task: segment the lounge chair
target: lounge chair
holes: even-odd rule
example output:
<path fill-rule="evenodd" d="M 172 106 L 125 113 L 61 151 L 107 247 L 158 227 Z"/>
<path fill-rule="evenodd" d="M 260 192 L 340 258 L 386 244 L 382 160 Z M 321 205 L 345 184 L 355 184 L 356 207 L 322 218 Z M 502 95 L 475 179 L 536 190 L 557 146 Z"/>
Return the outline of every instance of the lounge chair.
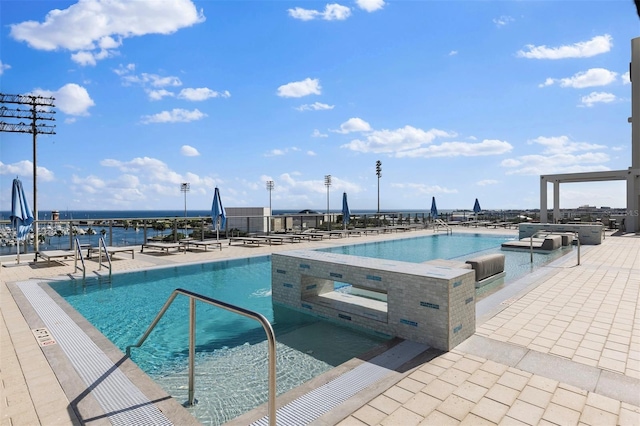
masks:
<path fill-rule="evenodd" d="M 62 260 L 57 260 L 59 259 L 70 260 L 75 259 L 75 252 L 72 250 L 52 250 L 48 251 L 38 251 L 38 256 L 43 258 L 47 260 L 47 265 L 51 265 L 50 264 L 52 260 L 62 264 Z"/>
<path fill-rule="evenodd" d="M 170 249 L 177 248 L 178 250 L 183 249 L 183 252 L 186 252 L 186 248 L 183 244 L 179 243 L 161 242 L 149 242 L 142 245 L 141 249 L 141 253 L 144 252 L 144 249 L 147 248 L 155 249 L 163 251 L 168 254 Z"/>
<path fill-rule="evenodd" d="M 185 250 L 189 249 L 192 245 L 197 247 L 198 248 L 204 248 L 205 252 L 209 246 L 217 246 L 221 251 L 222 249 L 222 242 L 224 241 L 216 240 L 192 240 L 190 241 L 183 242 L 181 243 L 185 246 Z"/>
<path fill-rule="evenodd" d="M 112 260 L 115 253 L 130 252 L 131 254 L 131 258 L 134 259 L 134 254 L 137 249 L 137 246 L 106 246 L 106 250 Z M 90 249 L 90 253 L 100 253 L 101 249 L 100 247 L 94 247 Z"/>

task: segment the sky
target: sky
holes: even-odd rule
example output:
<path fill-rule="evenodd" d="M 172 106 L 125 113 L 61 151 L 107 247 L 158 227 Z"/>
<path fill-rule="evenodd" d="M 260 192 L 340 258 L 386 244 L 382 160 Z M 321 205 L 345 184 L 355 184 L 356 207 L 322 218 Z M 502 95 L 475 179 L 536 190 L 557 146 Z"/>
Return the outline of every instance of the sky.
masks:
<path fill-rule="evenodd" d="M 215 186 L 219 188 L 224 207 L 268 207 L 286 209 L 340 210 L 344 191 L 353 210 L 429 209 L 434 196 L 440 209 L 471 209 L 477 197 L 483 209 L 539 209 L 540 175 L 626 169 L 631 166 L 631 85 L 629 79 L 631 39 L 640 35 L 640 22 L 632 0 L 580 1 L 408 1 L 365 0 L 328 2 L 302 1 L 120 0 L 44 1 L 2 0 L 0 4 L 0 93 L 55 97 L 55 134 L 37 137 L 37 210 L 183 210 L 186 198 L 180 184 L 188 182 L 187 209 L 210 210 Z M 12 179 L 21 178 L 28 199 L 33 199 L 33 147 L 31 134 L 0 132 L 0 210 L 10 210 Z M 625 208 L 625 182 L 562 184 L 560 208 L 588 205 Z M 376 176 L 376 161 L 381 161 L 381 177 Z M 267 191 L 266 181 L 274 182 L 273 191 Z M 325 186 L 325 175 L 331 175 L 331 186 Z"/>

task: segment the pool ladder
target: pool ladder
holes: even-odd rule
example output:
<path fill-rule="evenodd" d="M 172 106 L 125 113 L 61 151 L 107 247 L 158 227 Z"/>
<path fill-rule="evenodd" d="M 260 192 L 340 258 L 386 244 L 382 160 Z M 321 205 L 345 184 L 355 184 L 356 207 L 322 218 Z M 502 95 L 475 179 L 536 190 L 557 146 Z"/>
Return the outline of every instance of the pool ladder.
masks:
<path fill-rule="evenodd" d="M 76 236 L 74 243 L 74 274 L 76 270 L 81 269 L 83 273 L 83 278 L 87 277 L 86 276 L 86 268 L 80 244 L 78 239 Z M 78 259 L 80 259 L 81 263 L 81 267 L 78 266 Z"/>
<path fill-rule="evenodd" d="M 188 297 L 190 302 L 189 309 L 189 366 L 188 401 L 184 404 L 189 407 L 198 402 L 194 397 L 195 343 L 196 300 L 236 313 L 255 320 L 261 323 L 266 333 L 268 342 L 268 380 L 269 384 L 268 399 L 268 412 L 269 426 L 276 426 L 276 356 L 275 335 L 272 327 L 268 320 L 261 314 L 183 289 L 177 288 L 171 294 L 157 315 L 144 334 L 136 344 L 127 346 L 126 351 L 127 357 L 130 357 L 130 352 L 132 347 L 140 347 L 145 341 L 169 307 L 178 295 L 183 295 Z"/>

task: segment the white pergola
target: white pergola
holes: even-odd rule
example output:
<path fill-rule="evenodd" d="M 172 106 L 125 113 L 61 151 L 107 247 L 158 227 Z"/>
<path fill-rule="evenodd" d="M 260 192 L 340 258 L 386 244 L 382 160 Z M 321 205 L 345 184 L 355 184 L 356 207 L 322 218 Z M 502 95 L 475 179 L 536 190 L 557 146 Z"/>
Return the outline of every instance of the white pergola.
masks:
<path fill-rule="evenodd" d="M 632 51 L 630 69 L 632 104 L 630 121 L 632 128 L 631 144 L 632 148 L 631 168 L 623 170 L 565 174 L 541 175 L 540 190 L 540 207 L 541 223 L 547 223 L 547 197 L 548 184 L 553 182 L 553 221 L 560 219 L 560 183 L 575 183 L 618 180 L 626 181 L 627 197 L 627 202 L 625 220 L 625 227 L 628 232 L 640 232 L 640 103 L 640 37 L 631 40 Z"/>

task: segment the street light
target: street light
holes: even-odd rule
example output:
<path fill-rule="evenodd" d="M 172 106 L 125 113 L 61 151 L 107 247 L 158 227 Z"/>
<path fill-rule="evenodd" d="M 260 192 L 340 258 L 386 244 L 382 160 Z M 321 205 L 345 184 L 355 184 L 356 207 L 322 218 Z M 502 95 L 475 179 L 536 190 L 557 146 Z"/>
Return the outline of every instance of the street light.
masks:
<path fill-rule="evenodd" d="M 378 180 L 378 198 L 377 211 L 379 214 L 380 210 L 380 188 L 381 168 L 381 161 L 377 160 L 376 163 L 376 173 Z"/>
<path fill-rule="evenodd" d="M 267 229 L 269 235 L 270 233 L 270 226 L 272 211 L 271 197 L 271 193 L 274 188 L 274 181 L 270 180 L 266 182 L 266 188 L 269 192 L 269 213 L 268 224 Z"/>
<path fill-rule="evenodd" d="M 187 193 L 190 189 L 190 183 L 184 182 L 186 183 L 181 183 L 181 192 L 185 193 L 184 194 L 184 216 L 186 219 L 187 215 Z"/>
<path fill-rule="evenodd" d="M 327 188 L 327 216 L 328 220 L 327 221 L 328 225 L 327 226 L 328 230 L 330 230 L 331 222 L 330 216 L 329 197 L 329 189 L 331 185 L 331 175 L 325 175 L 324 179 L 324 183 Z"/>

